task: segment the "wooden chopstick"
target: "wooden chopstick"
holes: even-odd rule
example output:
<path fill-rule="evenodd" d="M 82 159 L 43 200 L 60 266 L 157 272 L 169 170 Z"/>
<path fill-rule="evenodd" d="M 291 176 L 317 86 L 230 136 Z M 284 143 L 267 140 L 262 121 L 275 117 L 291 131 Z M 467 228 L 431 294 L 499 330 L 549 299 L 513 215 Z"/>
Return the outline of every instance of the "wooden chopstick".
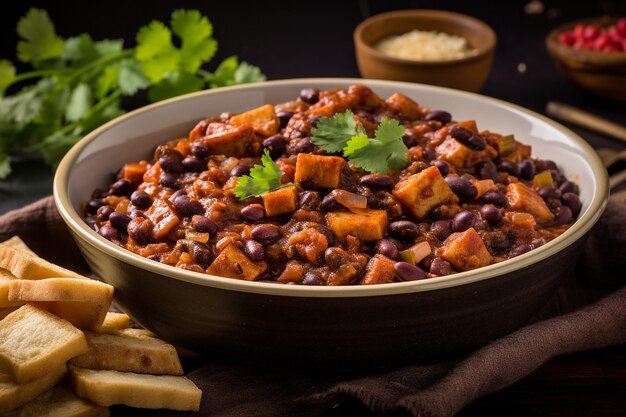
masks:
<path fill-rule="evenodd" d="M 550 101 L 546 107 L 546 113 L 552 117 L 604 134 L 617 139 L 626 144 L 626 127 L 613 122 L 580 109 L 560 102 Z"/>

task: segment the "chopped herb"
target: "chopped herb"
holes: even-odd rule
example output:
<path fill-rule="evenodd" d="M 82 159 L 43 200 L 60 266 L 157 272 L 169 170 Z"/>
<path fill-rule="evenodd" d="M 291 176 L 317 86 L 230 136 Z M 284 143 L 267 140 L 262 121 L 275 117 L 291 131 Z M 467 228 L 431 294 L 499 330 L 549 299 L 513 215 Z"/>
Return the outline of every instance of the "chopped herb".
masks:
<path fill-rule="evenodd" d="M 357 126 L 357 122 L 354 118 L 354 114 L 349 110 L 344 112 L 335 114 L 332 118 L 325 117 L 321 118 L 311 130 L 312 136 L 311 142 L 316 145 L 320 146 L 326 151 L 330 153 L 338 152 L 345 148 L 348 142 L 354 135 L 364 135 L 365 131 L 361 125 Z"/>
<path fill-rule="evenodd" d="M 404 128 L 397 120 L 393 119 L 383 118 L 375 133 L 375 137 L 370 139 L 366 143 L 360 135 L 353 137 L 348 143 L 343 151 L 348 153 L 350 161 L 357 167 L 372 173 L 379 173 L 384 174 L 391 169 L 400 169 L 405 167 L 408 162 L 407 154 L 408 150 L 402 139 L 404 132 Z"/>
<path fill-rule="evenodd" d="M 264 154 L 261 158 L 261 165 L 257 164 L 251 170 L 249 175 L 240 176 L 233 191 L 236 197 L 240 199 L 245 199 L 251 197 L 260 197 L 271 191 L 292 184 L 282 184 L 281 179 L 284 174 L 277 165 L 271 158 L 267 149 L 265 149 Z"/>

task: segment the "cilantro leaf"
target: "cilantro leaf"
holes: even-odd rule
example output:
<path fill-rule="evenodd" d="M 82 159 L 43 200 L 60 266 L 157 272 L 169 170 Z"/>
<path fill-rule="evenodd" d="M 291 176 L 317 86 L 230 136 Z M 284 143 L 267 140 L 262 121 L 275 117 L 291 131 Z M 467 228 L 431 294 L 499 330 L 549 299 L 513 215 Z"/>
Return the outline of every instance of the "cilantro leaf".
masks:
<path fill-rule="evenodd" d="M 17 25 L 17 32 L 23 39 L 18 42 L 18 57 L 20 61 L 36 63 L 46 60 L 60 57 L 63 52 L 64 46 L 63 39 L 56 35 L 54 27 L 46 11 L 39 9 L 31 8 L 24 17 L 20 19 Z"/>
<path fill-rule="evenodd" d="M 265 81 L 266 77 L 261 71 L 259 67 L 249 64 L 243 60 L 235 71 L 233 78 L 233 84 L 241 84 L 248 83 Z"/>
<path fill-rule="evenodd" d="M 357 167 L 372 173 L 377 173 L 386 174 L 389 169 L 402 169 L 408 162 L 407 154 L 408 149 L 402 140 L 404 133 L 404 128 L 397 120 L 393 119 L 383 118 L 375 133 L 375 137 L 369 140 L 368 144 L 351 151 L 349 160 Z"/>
<path fill-rule="evenodd" d="M 65 117 L 67 120 L 72 122 L 80 120 L 89 110 L 93 103 L 93 96 L 91 88 L 86 84 L 82 83 L 77 85 L 71 94 L 65 111 Z"/>
<path fill-rule="evenodd" d="M 9 155 L 1 153 L 0 154 L 0 179 L 5 179 L 12 172 L 11 163 Z"/>
<path fill-rule="evenodd" d="M 119 39 L 115 40 L 105 39 L 101 41 L 94 42 L 94 47 L 97 52 L 99 56 L 103 56 L 115 54 L 121 52 L 123 48 L 123 40 Z"/>
<path fill-rule="evenodd" d="M 4 91 L 8 86 L 12 84 L 15 78 L 16 74 L 16 69 L 10 61 L 2 59 L 4 60 L 0 60 L 0 95 L 2 95 Z"/>
<path fill-rule="evenodd" d="M 171 26 L 172 30 L 181 40 L 181 59 L 180 63 L 182 68 L 191 73 L 195 73 L 203 63 L 209 61 L 214 55 L 217 50 L 217 42 L 211 38 L 213 31 L 213 26 L 206 17 L 196 10 L 177 10 L 172 13 Z"/>
<path fill-rule="evenodd" d="M 357 129 L 357 123 L 351 110 L 346 110 L 345 112 L 335 114 L 332 118 L 324 117 L 317 122 L 316 126 L 311 129 L 312 137 L 311 142 L 316 145 L 320 146 L 329 153 L 333 153 L 341 151 L 346 146 L 348 141 L 355 135 L 364 134 L 364 130 L 360 125 Z"/>
<path fill-rule="evenodd" d="M 147 88 L 151 85 L 150 80 L 146 78 L 139 63 L 135 60 L 127 59 L 120 62 L 119 67 L 119 75 L 117 81 L 120 89 L 124 95 L 133 95 L 139 90 Z"/>
<path fill-rule="evenodd" d="M 110 65 L 105 68 L 97 79 L 95 86 L 95 94 L 98 99 L 104 98 L 107 94 L 118 86 L 118 81 L 120 70 L 119 65 Z"/>
<path fill-rule="evenodd" d="M 240 176 L 237 180 L 236 185 L 233 190 L 235 196 L 242 200 L 253 196 L 258 197 L 262 196 L 272 190 L 279 188 L 287 184 L 281 184 L 281 178 L 284 174 L 271 158 L 267 149 L 265 149 L 264 154 L 261 158 L 262 165 L 255 165 L 251 170 L 249 175 Z"/>
<path fill-rule="evenodd" d="M 204 85 L 204 81 L 196 76 L 186 72 L 175 71 L 150 88 L 148 92 L 148 96 L 151 101 L 157 101 L 192 92 L 197 91 Z"/>
<path fill-rule="evenodd" d="M 219 65 L 216 69 L 214 73 L 210 73 L 204 77 L 211 88 L 221 87 L 224 86 L 231 85 L 234 79 L 235 72 L 239 65 L 238 57 L 234 55 L 224 59 Z"/>
<path fill-rule="evenodd" d="M 351 155 L 357 150 L 366 146 L 369 144 L 369 138 L 364 134 L 358 134 L 354 136 L 348 141 L 346 145 L 343 149 L 343 155 L 347 157 Z"/>
<path fill-rule="evenodd" d="M 83 34 L 79 36 L 67 39 L 64 44 L 64 49 L 60 59 L 71 62 L 77 65 L 83 65 L 94 60 L 99 57 L 99 54 L 95 47 L 91 37 L 87 34 Z"/>
<path fill-rule="evenodd" d="M 82 136 L 80 130 L 76 129 L 75 131 L 67 133 L 61 131 L 57 131 L 45 138 L 43 140 L 39 145 L 39 149 L 42 153 L 47 163 L 52 166 L 56 167 L 62 158 L 73 145 L 79 141 Z"/>
<path fill-rule="evenodd" d="M 166 74 L 177 69 L 180 58 L 180 52 L 173 46 L 171 35 L 171 31 L 162 23 L 158 21 L 152 21 L 151 23 L 141 28 L 136 36 L 137 46 L 135 52 L 135 58 L 142 64 L 144 72 L 151 82 L 156 83 L 163 79 Z"/>

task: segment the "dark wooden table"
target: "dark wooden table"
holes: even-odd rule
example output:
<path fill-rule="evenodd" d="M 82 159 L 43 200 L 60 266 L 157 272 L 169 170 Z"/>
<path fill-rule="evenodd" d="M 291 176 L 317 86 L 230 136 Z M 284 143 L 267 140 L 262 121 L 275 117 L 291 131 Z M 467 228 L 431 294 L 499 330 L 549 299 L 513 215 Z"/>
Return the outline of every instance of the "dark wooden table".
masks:
<path fill-rule="evenodd" d="M 63 2 L 25 1 L 4 7 L 0 19 L 3 41 L 0 45 L 0 57 L 14 57 L 16 36 L 13 30 L 18 19 L 32 5 L 48 10 L 60 34 L 66 37 L 88 31 L 94 39 L 123 38 L 132 45 L 137 28 L 153 19 L 167 21 L 173 8 L 196 8 L 208 15 L 215 27 L 215 35 L 220 44 L 215 63 L 232 54 L 261 67 L 269 79 L 336 76 L 359 77 L 353 52 L 352 31 L 360 21 L 371 14 L 402 8 L 429 8 L 450 10 L 472 15 L 491 25 L 497 33 L 498 43 L 493 71 L 481 93 L 508 101 L 544 113 L 548 100 L 556 100 L 580 107 L 626 126 L 626 107 L 591 96 L 576 88 L 558 74 L 545 50 L 544 37 L 550 29 L 565 21 L 604 14 L 626 15 L 626 2 L 622 0 L 595 2 L 547 1 L 532 3 L 544 5 L 543 13 L 529 14 L 527 6 L 530 0 L 501 2 L 476 0 L 469 2 L 443 0 L 435 1 L 364 0 L 299 2 L 197 2 L 193 1 L 159 2 L 110 0 L 105 2 L 75 2 L 70 5 Z M 502 391 L 478 400 L 462 411 L 459 416 L 626 416 L 626 345 L 555 358 L 521 381 Z M 29 159 L 17 163 L 13 174 L 6 181 L 0 181 L 0 213 L 19 207 L 51 193 L 52 171 L 37 160 Z M 356 401 L 347 400 L 323 415 L 328 416 L 374 415 Z M 626 148 L 618 141 L 569 125 L 595 147 Z"/>

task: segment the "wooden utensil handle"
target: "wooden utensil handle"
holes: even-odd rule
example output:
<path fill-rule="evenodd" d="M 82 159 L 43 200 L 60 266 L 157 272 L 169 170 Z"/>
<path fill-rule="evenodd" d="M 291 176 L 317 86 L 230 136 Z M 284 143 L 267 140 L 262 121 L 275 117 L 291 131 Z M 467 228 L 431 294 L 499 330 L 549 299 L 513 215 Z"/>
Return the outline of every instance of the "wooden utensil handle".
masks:
<path fill-rule="evenodd" d="M 626 144 L 626 127 L 620 125 L 572 106 L 567 105 L 563 103 L 550 101 L 547 105 L 546 110 L 547 114 L 553 117 L 579 126 L 584 127 L 620 140 Z"/>

